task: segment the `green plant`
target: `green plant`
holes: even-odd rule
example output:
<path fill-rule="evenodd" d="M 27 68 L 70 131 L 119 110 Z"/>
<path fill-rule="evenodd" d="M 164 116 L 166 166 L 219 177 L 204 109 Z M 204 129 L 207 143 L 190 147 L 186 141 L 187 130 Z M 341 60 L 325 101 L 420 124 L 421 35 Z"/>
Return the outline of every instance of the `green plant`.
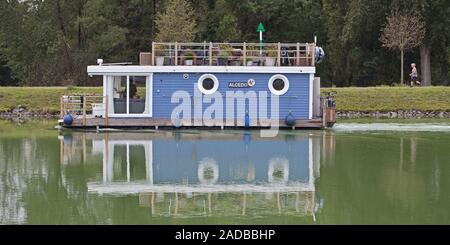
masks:
<path fill-rule="evenodd" d="M 278 46 L 274 44 L 270 44 L 270 45 L 265 46 L 265 52 L 267 57 L 271 57 L 275 58 L 278 57 Z"/>
<path fill-rule="evenodd" d="M 189 50 L 184 52 L 184 56 L 186 60 L 193 60 L 195 56 L 195 53 L 192 51 Z"/>
<path fill-rule="evenodd" d="M 232 56 L 233 49 L 231 45 L 227 44 L 220 44 L 219 47 L 220 50 L 219 55 L 222 58 L 227 58 L 227 59 L 231 56 Z"/>
<path fill-rule="evenodd" d="M 154 55 L 157 56 L 165 56 L 165 49 L 166 49 L 164 45 L 162 44 L 155 44 L 154 47 Z"/>
<path fill-rule="evenodd" d="M 247 45 L 246 48 L 246 56 L 248 57 L 255 58 L 253 57 L 258 57 L 259 55 L 259 47 L 257 47 L 253 45 Z"/>
<path fill-rule="evenodd" d="M 274 177 L 278 179 L 282 179 L 284 175 L 284 171 L 282 170 L 277 169 L 277 170 L 274 171 L 273 176 Z"/>

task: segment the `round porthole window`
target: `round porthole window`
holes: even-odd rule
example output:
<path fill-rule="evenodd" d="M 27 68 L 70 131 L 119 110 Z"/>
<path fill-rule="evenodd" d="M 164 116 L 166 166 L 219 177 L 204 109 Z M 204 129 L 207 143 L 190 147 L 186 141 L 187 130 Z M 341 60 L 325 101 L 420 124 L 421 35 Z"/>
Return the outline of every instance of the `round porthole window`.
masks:
<path fill-rule="evenodd" d="M 275 95 L 283 95 L 288 91 L 289 87 L 289 81 L 287 77 L 283 75 L 275 75 L 271 77 L 268 83 L 269 90 Z"/>
<path fill-rule="evenodd" d="M 200 77 L 198 81 L 198 89 L 204 94 L 208 95 L 212 94 L 216 92 L 219 86 L 219 82 L 216 76 L 215 76 L 211 74 L 205 74 Z"/>

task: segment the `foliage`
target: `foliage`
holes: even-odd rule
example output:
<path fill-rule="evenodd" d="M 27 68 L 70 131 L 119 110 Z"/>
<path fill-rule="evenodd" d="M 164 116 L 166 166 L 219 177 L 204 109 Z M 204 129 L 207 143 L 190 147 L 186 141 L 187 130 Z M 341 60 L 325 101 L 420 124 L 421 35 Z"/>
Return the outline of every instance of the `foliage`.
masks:
<path fill-rule="evenodd" d="M 190 50 L 186 50 L 188 51 L 185 51 L 183 55 L 186 60 L 190 60 L 194 59 L 195 55 L 196 54 L 192 51 Z"/>
<path fill-rule="evenodd" d="M 245 42 L 254 43 L 260 41 L 256 28 L 261 21 L 266 29 L 263 42 L 312 42 L 315 35 L 327 54 L 326 59 L 317 66 L 317 76 L 321 76 L 324 86 L 370 86 L 397 83 L 401 72 L 398 68 L 400 57 L 382 47 L 380 39 L 386 18 L 393 9 L 399 9 L 403 12 L 417 12 L 423 19 L 426 29 L 423 47 L 430 51 L 432 85 L 449 85 L 450 45 L 450 2 L 446 0 L 394 0 L 390 1 L 350 0 L 343 1 L 327 0 L 312 1 L 308 0 L 181 0 L 162 1 L 146 0 L 57 0 L 47 1 L 25 0 L 0 1 L 0 79 L 0 85 L 21 85 L 44 86 L 69 85 L 93 85 L 98 82 L 98 78 L 89 78 L 86 73 L 86 65 L 95 64 L 96 58 L 103 58 L 107 62 L 138 62 L 139 52 L 150 52 L 152 41 L 164 40 L 169 41 Z M 422 58 L 418 47 L 405 54 L 404 58 L 407 63 L 417 63 L 420 70 Z"/>
<path fill-rule="evenodd" d="M 278 56 L 278 45 L 266 45 L 264 49 L 265 53 L 267 57 L 277 58 Z"/>
<path fill-rule="evenodd" d="M 387 22 L 380 39 L 383 44 L 383 47 L 385 47 L 397 50 L 405 50 L 409 49 L 414 48 L 422 44 L 422 40 L 424 39 L 426 30 L 425 25 L 423 21 L 421 16 L 417 13 L 413 12 L 401 14 L 398 10 L 394 10 L 387 18 Z"/>
<path fill-rule="evenodd" d="M 166 56 L 166 46 L 162 44 L 155 44 L 154 47 L 153 51 L 155 56 Z"/>
<path fill-rule="evenodd" d="M 194 16 L 194 11 L 186 0 L 169 0 L 167 4 L 166 8 L 164 12 L 157 15 L 156 22 L 156 27 L 158 31 L 156 38 L 157 41 L 162 42 L 190 42 L 194 40 L 196 33 L 196 22 Z"/>
<path fill-rule="evenodd" d="M 425 24 L 420 14 L 416 12 L 401 13 L 399 10 L 394 10 L 387 18 L 386 25 L 383 29 L 380 39 L 384 47 L 401 51 L 401 78 L 400 80 L 402 84 L 404 80 L 404 51 L 420 46 L 425 36 L 426 29 L 425 28 Z"/>

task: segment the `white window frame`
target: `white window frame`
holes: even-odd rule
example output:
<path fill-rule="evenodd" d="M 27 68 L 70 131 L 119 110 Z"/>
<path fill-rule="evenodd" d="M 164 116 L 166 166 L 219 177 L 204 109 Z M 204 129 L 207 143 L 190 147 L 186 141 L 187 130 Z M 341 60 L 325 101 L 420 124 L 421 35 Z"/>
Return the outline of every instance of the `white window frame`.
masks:
<path fill-rule="evenodd" d="M 127 92 L 126 109 L 126 113 L 120 114 L 115 114 L 113 104 L 112 105 L 110 110 L 113 112 L 108 113 L 108 117 L 125 118 L 133 117 L 138 118 L 152 118 L 153 116 L 153 73 L 149 73 L 151 74 L 121 74 L 107 75 L 111 78 L 118 76 L 126 76 L 127 78 Z M 133 114 L 129 113 L 129 91 L 130 77 L 132 76 L 137 76 L 146 77 L 146 103 L 148 103 L 149 110 L 148 113 L 137 114 Z M 106 85 L 108 86 L 112 86 L 112 81 L 114 80 L 107 79 L 107 81 L 111 81 Z M 108 95 L 112 101 L 112 94 L 110 95 L 108 93 Z M 104 91 L 106 96 L 108 90 Z M 147 101 L 147 97 L 148 99 L 150 101 Z"/>
<path fill-rule="evenodd" d="M 218 90 L 219 86 L 219 81 L 215 75 L 209 74 L 204 74 L 198 79 L 197 84 L 199 91 L 206 95 L 210 95 L 215 93 Z M 208 78 L 213 80 L 214 84 L 213 88 L 211 90 L 207 90 L 203 88 L 203 81 Z"/>
<path fill-rule="evenodd" d="M 268 82 L 268 87 L 272 94 L 279 96 L 284 95 L 289 89 L 289 80 L 286 76 L 279 74 L 278 74 L 271 77 Z M 284 81 L 285 85 L 283 89 L 279 91 L 280 90 L 276 90 L 273 86 L 274 81 L 278 79 L 280 79 Z"/>

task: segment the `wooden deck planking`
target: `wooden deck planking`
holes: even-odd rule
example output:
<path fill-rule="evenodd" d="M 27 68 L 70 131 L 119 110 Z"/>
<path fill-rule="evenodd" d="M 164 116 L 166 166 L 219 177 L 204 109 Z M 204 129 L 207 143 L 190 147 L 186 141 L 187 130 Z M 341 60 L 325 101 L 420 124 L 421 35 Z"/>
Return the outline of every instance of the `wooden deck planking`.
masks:
<path fill-rule="evenodd" d="M 71 126 L 65 125 L 60 121 L 60 125 L 69 128 L 98 127 L 118 128 L 135 127 L 169 127 L 175 127 L 173 123 L 170 119 L 135 118 L 108 118 L 107 122 L 105 118 L 75 118 Z M 234 120 L 234 122 L 213 121 L 215 120 L 207 121 L 203 124 L 201 120 L 185 121 L 187 120 L 180 120 L 177 124 L 181 127 L 223 127 L 235 128 L 244 127 L 245 125 L 243 120 Z M 294 128 L 314 128 L 319 129 L 324 127 L 321 119 L 314 119 L 310 120 L 297 120 Z M 251 128 L 266 128 L 270 126 L 270 121 L 266 120 L 261 122 L 249 124 Z M 291 126 L 287 126 L 284 120 L 279 120 L 279 128 L 292 128 Z"/>

